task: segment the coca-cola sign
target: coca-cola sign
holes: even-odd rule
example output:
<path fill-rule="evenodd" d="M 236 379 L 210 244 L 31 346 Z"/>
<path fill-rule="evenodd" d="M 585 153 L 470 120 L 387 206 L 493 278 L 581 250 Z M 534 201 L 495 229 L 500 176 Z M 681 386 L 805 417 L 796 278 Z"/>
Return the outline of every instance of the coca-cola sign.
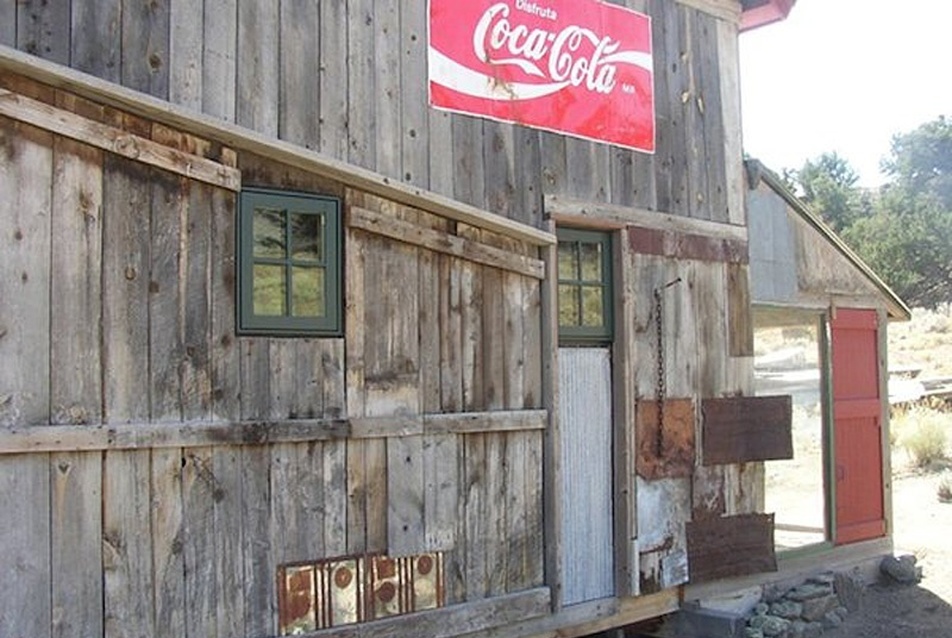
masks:
<path fill-rule="evenodd" d="M 429 80 L 430 104 L 438 108 L 512 122 L 653 153 L 655 141 L 652 47 L 650 17 L 637 12 L 594 0 L 429 0 Z"/>

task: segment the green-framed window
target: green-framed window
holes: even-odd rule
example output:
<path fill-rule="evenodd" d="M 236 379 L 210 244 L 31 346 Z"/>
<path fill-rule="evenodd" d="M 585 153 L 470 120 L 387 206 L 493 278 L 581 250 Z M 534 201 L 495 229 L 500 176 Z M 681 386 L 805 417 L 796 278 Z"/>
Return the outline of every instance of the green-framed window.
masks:
<path fill-rule="evenodd" d="M 238 325 L 240 333 L 300 336 L 339 336 L 342 332 L 341 267 L 341 215 L 339 199 L 307 194 L 246 188 L 240 198 L 238 245 Z"/>
<path fill-rule="evenodd" d="M 570 229 L 558 229 L 558 307 L 560 340 L 587 342 L 607 342 L 612 339 L 613 325 L 611 235 L 604 232 Z"/>

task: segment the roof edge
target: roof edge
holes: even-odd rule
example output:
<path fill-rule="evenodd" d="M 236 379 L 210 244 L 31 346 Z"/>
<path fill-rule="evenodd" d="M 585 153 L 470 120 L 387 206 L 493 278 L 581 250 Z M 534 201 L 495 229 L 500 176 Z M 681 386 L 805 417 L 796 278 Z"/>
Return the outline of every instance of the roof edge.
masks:
<path fill-rule="evenodd" d="M 890 319 L 901 321 L 911 320 L 912 310 L 871 267 L 827 224 L 788 189 L 777 175 L 757 159 L 748 159 L 744 161 L 749 189 L 754 190 L 760 181 L 764 182 L 782 198 L 797 214 L 822 235 L 845 257 L 859 269 L 880 291 L 886 301 L 888 315 Z"/>

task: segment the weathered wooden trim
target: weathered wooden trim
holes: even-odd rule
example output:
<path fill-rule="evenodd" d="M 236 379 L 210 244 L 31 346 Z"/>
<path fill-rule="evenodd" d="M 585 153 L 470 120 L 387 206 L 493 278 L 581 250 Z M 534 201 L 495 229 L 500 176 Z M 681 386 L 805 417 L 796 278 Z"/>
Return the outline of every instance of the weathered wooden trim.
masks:
<path fill-rule="evenodd" d="M 468 434 L 490 432 L 545 430 L 548 417 L 548 410 L 537 410 L 498 411 L 494 412 L 438 414 L 425 415 L 423 419 L 426 434 Z"/>
<path fill-rule="evenodd" d="M 543 587 L 522 592 L 500 596 L 382 620 L 327 629 L 303 635 L 307 638 L 322 638 L 330 636 L 337 638 L 401 638 L 405 636 L 426 636 L 434 638 L 447 638 L 464 634 L 506 627 L 521 620 L 545 615 L 549 612 L 550 590 Z"/>
<path fill-rule="evenodd" d="M 745 264 L 749 262 L 748 245 L 746 241 L 733 239 L 709 237 L 704 235 L 675 231 L 652 229 L 635 226 L 631 226 L 626 230 L 631 251 L 637 254 L 660 256 L 683 260 L 688 260 L 734 264 Z"/>
<path fill-rule="evenodd" d="M 746 243 L 748 234 L 745 226 L 715 222 L 642 209 L 594 202 L 584 202 L 551 195 L 545 195 L 545 212 L 560 225 L 574 225 L 587 227 L 612 229 L 636 226 L 641 228 L 685 234 L 698 235 L 710 238 L 733 240 Z"/>
<path fill-rule="evenodd" d="M 542 261 L 506 251 L 466 238 L 419 226 L 412 223 L 355 206 L 350 206 L 347 212 L 347 224 L 351 227 L 386 237 L 472 262 L 510 271 L 540 280 L 544 278 L 544 265 Z"/>
<path fill-rule="evenodd" d="M 0 70 L 8 70 L 28 76 L 39 82 L 75 93 L 86 98 L 106 103 L 129 112 L 221 143 L 234 149 L 249 151 L 268 159 L 328 177 L 367 192 L 450 219 L 495 232 L 538 246 L 554 244 L 557 238 L 552 234 L 420 188 L 401 183 L 377 173 L 224 121 L 186 109 L 95 77 L 36 57 L 0 44 Z"/>
<path fill-rule="evenodd" d="M 310 419 L 278 421 L 257 420 L 251 421 L 171 424 L 36 425 L 0 430 L 0 454 L 137 449 L 154 449 L 182 447 L 253 445 L 356 439 L 405 437 L 423 434 L 463 434 L 483 432 L 519 432 L 545 429 L 548 417 L 547 410 L 516 410 L 495 412 L 440 414 L 382 417 L 358 417 L 350 419 Z"/>
<path fill-rule="evenodd" d="M 70 139 L 111 152 L 117 155 L 232 191 L 241 191 L 241 174 L 238 170 L 199 156 L 183 152 L 153 141 L 77 115 L 5 89 L 0 89 L 0 114 Z"/>

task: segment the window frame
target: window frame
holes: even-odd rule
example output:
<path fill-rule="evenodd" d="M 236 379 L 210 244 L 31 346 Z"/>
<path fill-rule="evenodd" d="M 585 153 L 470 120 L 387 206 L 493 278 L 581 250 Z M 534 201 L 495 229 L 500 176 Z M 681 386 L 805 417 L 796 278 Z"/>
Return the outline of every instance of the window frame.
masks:
<path fill-rule="evenodd" d="M 614 293 L 613 270 L 613 249 L 612 234 L 606 231 L 571 228 L 556 228 L 558 243 L 556 253 L 556 314 L 558 318 L 558 335 L 560 344 L 578 344 L 583 345 L 612 343 L 614 338 Z M 559 248 L 568 241 L 576 245 L 589 244 L 597 244 L 601 246 L 601 279 L 599 283 L 602 291 L 602 325 L 595 327 L 576 325 L 567 326 L 561 323 L 560 300 L 561 295 L 560 290 L 563 285 L 570 285 L 579 290 L 585 286 L 590 286 L 595 282 L 581 278 L 581 261 L 579 261 L 579 279 L 562 279 L 559 260 L 561 252 Z"/>
<path fill-rule="evenodd" d="M 343 256 L 341 203 L 339 198 L 309 193 L 260 188 L 245 188 L 240 193 L 238 211 L 238 230 L 236 234 L 237 290 L 237 334 L 252 335 L 316 337 L 339 337 L 343 335 L 342 267 Z M 254 314 L 254 212 L 262 207 L 297 213 L 321 216 L 323 220 L 323 259 L 320 263 L 324 270 L 325 313 L 323 317 L 293 317 L 288 307 L 282 316 Z M 289 268 L 295 263 L 293 258 L 287 253 L 282 261 Z"/>

